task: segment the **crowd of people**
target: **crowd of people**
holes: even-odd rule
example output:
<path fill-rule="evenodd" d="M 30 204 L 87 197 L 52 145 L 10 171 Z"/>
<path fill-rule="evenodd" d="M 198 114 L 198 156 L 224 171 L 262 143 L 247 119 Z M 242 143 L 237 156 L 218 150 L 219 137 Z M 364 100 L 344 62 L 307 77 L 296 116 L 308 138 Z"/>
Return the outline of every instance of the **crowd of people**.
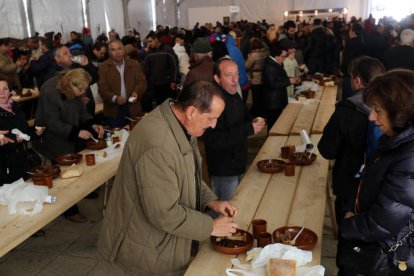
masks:
<path fill-rule="evenodd" d="M 336 197 L 336 217 L 339 224 L 338 261 L 339 275 L 356 275 L 364 272 L 344 261 L 344 249 L 350 240 L 379 243 L 384 249 L 409 236 L 389 261 L 389 274 L 400 275 L 399 262 L 406 263 L 406 271 L 414 271 L 414 252 L 411 248 L 411 218 L 413 214 L 413 154 L 414 52 L 414 14 L 399 23 L 385 17 L 377 23 L 371 16 L 365 20 L 353 18 L 347 23 L 342 17 L 323 21 L 316 18 L 312 22 L 288 21 L 278 27 L 263 20 L 255 23 L 242 20 L 228 24 L 196 24 L 192 30 L 159 26 L 143 38 L 132 28 L 122 39 L 114 29 L 93 40 L 87 27 L 80 33 L 72 31 L 68 43 L 62 44 L 62 34 L 46 33 L 44 37 L 36 36 L 20 41 L 8 38 L 0 38 L 0 154 L 11 158 L 0 158 L 0 185 L 28 177 L 27 144 L 10 131 L 15 127 L 33 137 L 31 147 L 54 164 L 58 155 L 81 151 L 90 137 L 101 138 L 104 133 L 103 126 L 124 127 L 130 118 L 150 112 L 135 128 L 126 144 L 103 223 L 98 248 L 106 260 L 116 263 L 128 272 L 143 275 L 181 275 L 198 248 L 198 242 L 211 235 L 224 236 L 235 232 L 237 225 L 233 222 L 238 210 L 229 204 L 247 168 L 247 137 L 272 127 L 287 104 L 303 74 L 336 74 L 341 80 L 342 98 L 327 125 L 318 146 L 321 156 L 336 160 L 333 170 L 333 186 Z M 40 91 L 35 118 L 35 128 L 29 130 L 24 113 L 11 99 L 11 89 L 20 92 L 23 88 L 38 87 Z M 201 157 L 197 145 L 197 136 L 205 143 L 207 167 L 213 191 L 202 181 Z M 95 100 L 91 86 L 96 84 L 103 103 L 103 117 L 95 116 Z M 63 214 L 73 222 L 83 222 L 87 220 L 74 205 Z M 246 103 L 250 92 L 252 97 L 251 109 Z"/>

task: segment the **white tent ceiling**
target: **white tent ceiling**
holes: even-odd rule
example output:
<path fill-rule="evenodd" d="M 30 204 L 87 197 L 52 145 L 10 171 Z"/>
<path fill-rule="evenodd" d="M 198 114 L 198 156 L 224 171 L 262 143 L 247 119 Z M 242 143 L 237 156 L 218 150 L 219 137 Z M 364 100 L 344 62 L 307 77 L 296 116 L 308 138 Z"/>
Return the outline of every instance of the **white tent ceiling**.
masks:
<path fill-rule="evenodd" d="M 109 31 L 109 27 L 115 29 L 120 35 L 124 35 L 126 27 L 135 27 L 144 37 L 153 27 L 153 19 L 151 3 L 153 1 L 156 7 L 156 24 L 175 26 L 176 25 L 190 29 L 188 12 L 190 8 L 224 6 L 237 6 L 241 9 L 234 19 L 246 19 L 250 21 L 255 21 L 263 19 L 276 24 L 283 24 L 283 11 L 288 10 L 299 10 L 347 7 L 350 15 L 354 15 L 358 17 L 365 17 L 367 13 L 367 4 L 370 0 L 357 1 L 353 0 L 284 0 L 273 1 L 269 0 L 153 0 L 84 0 L 87 6 L 89 17 L 90 28 L 95 38 L 98 32 Z M 32 24 L 31 28 L 42 35 L 48 31 L 63 32 L 66 39 L 70 31 L 80 31 L 84 25 L 82 5 L 82 0 L 0 0 L 0 37 L 11 37 L 22 38 L 28 35 L 27 21 Z M 28 12 L 30 20 L 26 20 L 25 9 L 25 3 L 28 7 Z M 124 21 L 124 3 L 126 5 L 127 17 Z"/>

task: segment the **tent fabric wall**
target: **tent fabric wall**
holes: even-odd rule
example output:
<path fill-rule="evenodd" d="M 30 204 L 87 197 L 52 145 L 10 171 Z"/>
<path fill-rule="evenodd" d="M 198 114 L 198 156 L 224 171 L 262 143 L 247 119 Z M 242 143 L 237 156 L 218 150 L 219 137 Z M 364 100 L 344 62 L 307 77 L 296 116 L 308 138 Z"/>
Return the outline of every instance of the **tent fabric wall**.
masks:
<path fill-rule="evenodd" d="M 75 31 L 80 32 L 83 26 L 82 17 L 82 6 L 81 1 L 76 1 L 56 0 L 52 1 L 48 0 L 39 0 L 35 1 L 32 1 L 33 29 L 38 32 L 43 36 L 47 32 L 54 31 L 55 33 L 62 32 L 64 41 L 68 41 L 70 32 Z"/>
<path fill-rule="evenodd" d="M 122 0 L 89 0 L 89 10 L 90 20 L 92 35 L 95 38 L 100 34 L 104 32 L 107 33 L 113 28 L 121 37 L 125 34 L 125 30 L 123 18 L 123 11 Z"/>
<path fill-rule="evenodd" d="M 27 34 L 27 30 L 24 29 L 25 24 L 24 19 L 24 12 L 22 4 L 22 1 L 12 0 L 2 0 L 0 3 L 0 26 L 1 24 L 0 33 L 0 37 L 7 37 L 24 38 Z"/>
<path fill-rule="evenodd" d="M 152 29 L 152 20 L 151 1 L 134 0 L 130 0 L 128 4 L 128 8 L 129 20 L 130 27 L 135 28 L 139 32 L 141 36 L 141 41 Z"/>

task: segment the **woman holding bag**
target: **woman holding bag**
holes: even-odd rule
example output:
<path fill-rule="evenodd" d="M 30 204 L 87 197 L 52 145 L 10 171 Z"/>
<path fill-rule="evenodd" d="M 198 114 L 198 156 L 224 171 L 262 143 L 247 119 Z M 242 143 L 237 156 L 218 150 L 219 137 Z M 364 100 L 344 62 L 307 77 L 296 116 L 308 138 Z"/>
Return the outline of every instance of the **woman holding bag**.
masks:
<path fill-rule="evenodd" d="M 339 254 L 339 260 L 343 265 L 365 275 L 414 275 L 414 235 L 411 231 L 414 227 L 414 72 L 407 70 L 395 70 L 377 77 L 369 83 L 364 93 L 364 102 L 372 108 L 369 119 L 375 123 L 384 134 L 380 139 L 379 148 L 371 156 L 366 165 L 359 185 L 355 208 L 355 212 L 347 212 L 341 226 L 341 233 L 345 240 L 346 244 Z"/>

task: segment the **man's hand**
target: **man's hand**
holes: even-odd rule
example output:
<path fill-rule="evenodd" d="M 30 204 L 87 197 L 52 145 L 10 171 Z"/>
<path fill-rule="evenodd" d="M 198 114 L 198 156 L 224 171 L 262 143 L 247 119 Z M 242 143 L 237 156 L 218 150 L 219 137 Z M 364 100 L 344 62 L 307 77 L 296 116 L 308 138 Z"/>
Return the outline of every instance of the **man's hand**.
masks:
<path fill-rule="evenodd" d="M 82 66 L 84 66 L 88 65 L 89 61 L 86 55 L 81 55 L 81 61 L 78 63 Z"/>
<path fill-rule="evenodd" d="M 346 211 L 344 218 L 350 218 L 356 215 L 352 212 L 348 211 L 347 213 Z"/>
<path fill-rule="evenodd" d="M 103 138 L 104 133 L 104 129 L 101 125 L 97 125 L 95 124 L 91 126 L 93 127 L 92 128 L 98 133 L 98 137 L 101 138 Z"/>
<path fill-rule="evenodd" d="M 125 98 L 121 96 L 117 96 L 115 101 L 118 105 L 122 105 L 126 103 L 126 99 Z"/>
<path fill-rule="evenodd" d="M 266 125 L 266 121 L 262 118 L 257 119 L 257 117 L 252 123 L 252 125 L 254 129 L 254 134 L 256 134 L 260 132 L 264 127 Z"/>
<path fill-rule="evenodd" d="M 4 145 L 8 143 L 14 143 L 14 140 L 11 139 L 3 135 L 9 133 L 9 131 L 0 131 L 0 146 Z"/>
<path fill-rule="evenodd" d="M 176 90 L 177 88 L 177 83 L 173 82 L 170 83 L 170 87 L 172 90 Z"/>
<path fill-rule="evenodd" d="M 229 201 L 223 201 L 215 200 L 208 203 L 208 207 L 212 210 L 216 212 L 221 214 L 222 216 L 235 217 L 237 214 L 237 209 L 233 206 L 231 205 Z"/>
<path fill-rule="evenodd" d="M 218 218 L 213 220 L 213 230 L 211 234 L 213 236 L 223 237 L 224 236 L 231 236 L 233 232 L 234 233 L 235 233 L 238 226 L 237 224 L 233 222 L 233 218 L 224 216 L 222 216 Z"/>
<path fill-rule="evenodd" d="M 86 140 L 90 139 L 92 136 L 92 135 L 89 131 L 85 130 L 81 130 L 78 135 L 79 138 Z"/>

